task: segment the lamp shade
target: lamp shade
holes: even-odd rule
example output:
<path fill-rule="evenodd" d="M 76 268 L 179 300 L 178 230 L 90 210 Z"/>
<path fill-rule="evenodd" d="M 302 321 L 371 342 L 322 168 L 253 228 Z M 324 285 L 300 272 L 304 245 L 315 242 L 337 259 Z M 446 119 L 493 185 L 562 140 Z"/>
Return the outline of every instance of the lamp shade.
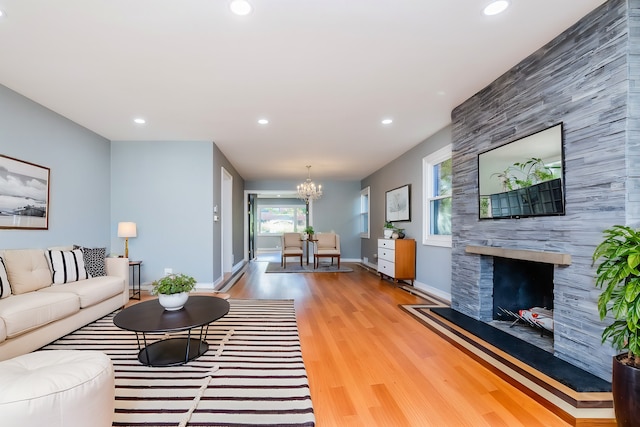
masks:
<path fill-rule="evenodd" d="M 123 237 L 127 238 L 132 237 L 137 237 L 136 223 L 132 222 L 119 222 L 118 227 L 118 231 L 117 233 L 118 237 Z"/>

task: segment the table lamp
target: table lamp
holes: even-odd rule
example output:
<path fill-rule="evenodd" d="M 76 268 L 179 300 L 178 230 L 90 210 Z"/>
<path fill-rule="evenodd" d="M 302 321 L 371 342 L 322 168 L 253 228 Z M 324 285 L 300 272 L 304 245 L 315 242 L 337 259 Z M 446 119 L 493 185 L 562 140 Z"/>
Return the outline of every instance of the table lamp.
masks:
<path fill-rule="evenodd" d="M 128 238 L 137 236 L 136 223 L 132 222 L 119 222 L 118 227 L 118 231 L 117 233 L 118 237 L 125 237 L 125 252 L 124 257 L 128 259 Z"/>

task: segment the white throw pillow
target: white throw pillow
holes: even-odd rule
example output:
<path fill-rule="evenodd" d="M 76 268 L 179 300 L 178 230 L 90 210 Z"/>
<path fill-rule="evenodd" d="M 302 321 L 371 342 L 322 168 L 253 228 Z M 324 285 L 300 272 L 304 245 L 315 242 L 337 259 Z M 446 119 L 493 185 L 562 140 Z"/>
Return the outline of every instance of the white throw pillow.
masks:
<path fill-rule="evenodd" d="M 47 258 L 52 274 L 53 284 L 59 284 L 73 282 L 80 280 L 88 279 L 89 277 L 85 267 L 82 251 L 78 249 L 69 251 L 49 250 Z"/>
<path fill-rule="evenodd" d="M 7 297 L 11 294 L 11 290 L 4 260 L 1 256 L 0 259 L 0 299 Z"/>

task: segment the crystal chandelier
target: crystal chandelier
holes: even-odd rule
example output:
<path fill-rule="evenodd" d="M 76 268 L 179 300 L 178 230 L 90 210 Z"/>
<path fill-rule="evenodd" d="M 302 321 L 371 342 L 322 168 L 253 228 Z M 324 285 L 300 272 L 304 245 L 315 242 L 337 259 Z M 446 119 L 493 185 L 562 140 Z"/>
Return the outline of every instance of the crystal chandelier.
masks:
<path fill-rule="evenodd" d="M 311 200 L 316 200 L 320 198 L 323 194 L 322 189 L 322 185 L 317 186 L 311 181 L 310 174 L 310 170 L 311 166 L 307 164 L 308 173 L 308 177 L 306 181 L 298 185 L 297 188 L 298 197 L 303 200 L 307 203 Z"/>

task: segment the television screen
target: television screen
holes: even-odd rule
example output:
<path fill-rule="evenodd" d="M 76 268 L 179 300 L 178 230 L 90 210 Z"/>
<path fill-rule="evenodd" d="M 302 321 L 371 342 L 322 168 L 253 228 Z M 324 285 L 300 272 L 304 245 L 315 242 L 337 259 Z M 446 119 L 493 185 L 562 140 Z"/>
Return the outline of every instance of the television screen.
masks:
<path fill-rule="evenodd" d="M 524 137 L 520 138 L 478 155 L 479 209 L 479 219 L 517 218 L 530 216 L 565 215 L 564 190 L 563 125 L 561 123 Z"/>

